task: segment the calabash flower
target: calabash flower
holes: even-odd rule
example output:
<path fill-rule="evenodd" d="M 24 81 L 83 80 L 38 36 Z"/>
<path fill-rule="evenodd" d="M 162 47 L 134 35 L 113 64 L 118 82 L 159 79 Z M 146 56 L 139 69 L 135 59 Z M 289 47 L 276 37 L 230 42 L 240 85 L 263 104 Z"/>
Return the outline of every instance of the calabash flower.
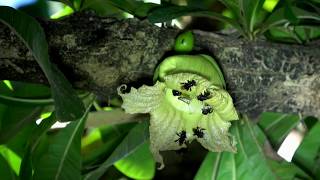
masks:
<path fill-rule="evenodd" d="M 211 151 L 218 152 L 225 151 L 236 152 L 235 143 L 228 131 L 232 120 L 238 120 L 238 116 L 233 104 L 232 99 L 228 93 L 224 88 L 224 82 L 222 74 L 215 63 L 208 62 L 214 59 L 208 59 L 207 56 L 199 55 L 195 56 L 181 55 L 168 58 L 159 66 L 156 72 L 158 79 L 153 86 L 148 86 L 144 85 L 137 89 L 132 87 L 129 93 L 123 93 L 121 90 L 127 86 L 123 85 L 118 88 L 118 94 L 123 98 L 123 107 L 126 113 L 150 113 L 150 140 L 151 144 L 150 148 L 155 160 L 161 164 L 160 168 L 164 167 L 163 159 L 159 151 L 172 150 L 177 150 L 186 146 L 194 140 L 197 140 L 202 146 Z M 183 60 L 183 64 L 180 64 L 180 60 Z"/>

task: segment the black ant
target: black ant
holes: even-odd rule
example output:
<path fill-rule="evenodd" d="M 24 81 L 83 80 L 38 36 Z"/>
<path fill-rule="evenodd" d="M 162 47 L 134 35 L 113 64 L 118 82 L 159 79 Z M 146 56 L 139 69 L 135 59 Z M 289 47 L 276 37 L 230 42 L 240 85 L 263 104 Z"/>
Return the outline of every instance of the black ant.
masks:
<path fill-rule="evenodd" d="M 186 131 L 183 130 L 179 133 L 175 133 L 180 137 L 176 140 L 174 141 L 177 142 L 178 142 L 181 147 L 182 144 L 186 144 L 186 140 L 187 136 L 186 135 Z"/>
<path fill-rule="evenodd" d="M 192 90 L 190 89 L 194 86 L 196 86 L 196 81 L 194 80 L 189 81 L 191 80 L 187 80 L 187 82 L 185 83 L 181 83 L 182 87 L 182 89 L 184 89 L 190 91 Z"/>
<path fill-rule="evenodd" d="M 202 114 L 206 115 L 213 112 L 213 108 L 209 105 L 205 105 L 202 109 Z"/>
<path fill-rule="evenodd" d="M 198 100 L 203 101 L 211 98 L 210 95 L 211 95 L 210 92 L 208 92 L 207 90 L 205 91 L 199 95 L 197 97 Z"/>
<path fill-rule="evenodd" d="M 181 92 L 176 90 L 172 90 L 173 97 L 174 96 L 180 96 L 182 93 Z"/>
<path fill-rule="evenodd" d="M 198 137 L 199 138 L 203 138 L 204 136 L 204 132 L 202 131 L 206 130 L 204 128 L 196 127 L 197 128 L 193 128 L 193 135 Z"/>

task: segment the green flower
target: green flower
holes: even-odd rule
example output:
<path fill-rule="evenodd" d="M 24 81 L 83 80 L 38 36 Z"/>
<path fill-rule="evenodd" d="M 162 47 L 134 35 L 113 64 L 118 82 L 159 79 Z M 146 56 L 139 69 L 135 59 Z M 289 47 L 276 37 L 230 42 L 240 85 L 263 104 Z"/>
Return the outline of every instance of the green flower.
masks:
<path fill-rule="evenodd" d="M 159 151 L 172 150 L 177 150 L 187 146 L 192 140 L 197 140 L 202 146 L 211 151 L 217 152 L 226 151 L 235 152 L 236 150 L 234 141 L 228 132 L 228 130 L 231 124 L 230 121 L 239 119 L 231 98 L 227 91 L 223 89 L 224 82 L 217 81 L 217 78 L 210 78 L 194 71 L 181 72 L 174 69 L 175 73 L 167 73 L 161 77 L 161 81 L 157 81 L 154 86 L 148 86 L 144 85 L 138 89 L 132 88 L 129 93 L 122 93 L 122 89 L 126 88 L 125 84 L 118 88 L 118 94 L 123 98 L 123 107 L 127 113 L 150 113 L 150 140 L 151 144 L 150 148 L 155 160 L 161 164 L 160 168 L 164 168 L 163 159 Z M 212 74 L 217 76 L 217 73 Z"/>

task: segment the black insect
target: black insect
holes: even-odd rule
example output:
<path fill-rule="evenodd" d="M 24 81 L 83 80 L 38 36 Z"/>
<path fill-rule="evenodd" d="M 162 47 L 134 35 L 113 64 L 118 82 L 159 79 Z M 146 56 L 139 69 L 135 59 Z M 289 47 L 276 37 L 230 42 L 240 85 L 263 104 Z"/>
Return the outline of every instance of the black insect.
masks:
<path fill-rule="evenodd" d="M 192 90 L 190 89 L 194 86 L 196 86 L 196 81 L 194 80 L 188 80 L 186 81 L 188 82 L 182 83 L 181 82 L 182 88 L 183 89 L 190 91 Z"/>
<path fill-rule="evenodd" d="M 176 90 L 172 90 L 173 97 L 174 96 L 180 96 L 182 93 L 181 92 Z"/>
<path fill-rule="evenodd" d="M 197 128 L 193 128 L 193 135 L 198 137 L 199 138 L 203 138 L 204 136 L 204 132 L 202 131 L 206 130 L 204 128 L 196 127 Z"/>
<path fill-rule="evenodd" d="M 186 131 L 182 130 L 180 133 L 176 133 L 178 137 L 179 136 L 180 137 L 176 140 L 174 141 L 177 142 L 178 142 L 180 146 L 184 144 L 186 144 L 186 140 L 187 136 L 186 135 Z"/>
<path fill-rule="evenodd" d="M 213 108 L 209 105 L 205 105 L 202 109 L 202 114 L 206 115 L 213 112 Z"/>
<path fill-rule="evenodd" d="M 211 96 L 210 92 L 206 91 L 204 91 L 204 92 L 197 96 L 197 99 L 201 101 L 203 101 L 211 98 Z"/>

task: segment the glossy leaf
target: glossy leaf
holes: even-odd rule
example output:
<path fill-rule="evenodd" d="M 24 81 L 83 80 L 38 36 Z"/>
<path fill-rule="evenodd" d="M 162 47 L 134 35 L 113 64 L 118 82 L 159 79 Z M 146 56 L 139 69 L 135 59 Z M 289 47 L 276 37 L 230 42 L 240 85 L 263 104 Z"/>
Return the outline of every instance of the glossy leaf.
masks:
<path fill-rule="evenodd" d="M 192 7 L 168 5 L 169 6 L 162 6 L 154 9 L 148 14 L 148 18 L 150 22 L 154 23 L 165 22 L 179 17 L 188 15 L 196 17 L 206 17 L 214 19 L 230 24 L 235 28 L 241 32 L 241 28 L 237 22 L 218 13 L 210 11 Z"/>
<path fill-rule="evenodd" d="M 50 15 L 50 18 L 53 19 L 58 19 L 72 14 L 73 12 L 74 14 L 74 11 L 71 7 L 64 5 L 65 6 L 58 11 Z"/>
<path fill-rule="evenodd" d="M 76 10 L 76 8 L 74 6 L 73 0 L 52 0 L 50 1 L 54 1 L 62 3 L 68 6 L 74 10 Z M 82 0 L 84 1 L 86 0 Z"/>
<path fill-rule="evenodd" d="M 5 159 L 7 163 L 11 168 L 14 172 L 16 174 L 18 174 L 19 173 L 21 160 L 20 156 L 19 156 L 13 151 L 11 149 L 4 145 L 0 145 L 0 156 L 1 156 Z"/>
<path fill-rule="evenodd" d="M 259 33 L 263 33 L 269 29 L 276 26 L 281 26 L 287 23 L 291 23 L 289 19 L 287 18 L 285 13 L 286 9 L 284 8 L 279 8 L 270 15 L 261 28 L 259 32 Z M 307 11 L 304 10 L 296 7 L 292 7 L 292 11 L 294 15 L 299 21 L 304 20 L 312 20 L 320 22 L 320 15 Z"/>
<path fill-rule="evenodd" d="M 91 0 L 89 1 L 85 1 L 82 9 L 88 9 L 88 8 L 96 10 L 99 14 L 104 15 L 110 15 L 121 14 L 123 11 L 131 14 L 137 17 L 142 18 L 146 17 L 149 11 L 155 7 L 159 6 L 158 4 L 150 3 L 145 3 L 141 1 L 133 0 Z"/>
<path fill-rule="evenodd" d="M 33 163 L 31 159 L 35 158 L 35 152 L 37 147 L 38 147 L 41 140 L 46 131 L 56 122 L 56 118 L 54 113 L 47 118 L 42 120 L 40 124 L 34 128 L 33 129 L 33 133 L 29 139 L 27 144 L 26 151 L 22 160 L 21 165 L 19 176 L 21 179 L 25 179 L 25 180 L 29 179 L 32 180 L 32 173 L 34 161 Z"/>
<path fill-rule="evenodd" d="M 276 27 L 270 28 L 267 34 L 267 37 L 272 40 L 280 42 L 300 43 L 308 42 L 312 40 L 320 37 L 320 30 L 318 26 L 297 26 L 291 27 L 293 26 L 289 27 Z"/>
<path fill-rule="evenodd" d="M 153 179 L 153 178 L 155 174 L 155 162 L 150 151 L 149 147 L 149 143 L 145 142 L 144 144 L 140 146 L 137 150 L 128 156 L 116 162 L 114 165 L 117 169 L 125 175 L 131 178 L 136 179 Z"/>
<path fill-rule="evenodd" d="M 242 19 L 239 6 L 239 1 L 237 0 L 218 0 L 227 7 L 232 13 L 235 17 L 237 20 L 238 18 L 238 22 L 241 23 Z"/>
<path fill-rule="evenodd" d="M 145 122 L 136 125 L 128 134 L 113 152 L 108 158 L 105 162 L 102 163 L 100 167 L 96 169 L 85 175 L 84 179 L 87 180 L 91 179 L 94 180 L 99 179 L 104 173 L 107 169 L 117 161 L 131 154 L 132 153 L 145 142 L 148 138 L 149 133 L 148 130 L 149 123 L 147 121 L 143 121 Z"/>
<path fill-rule="evenodd" d="M 0 82 L 0 94 L 4 96 L 8 96 L 12 97 L 23 98 L 30 99 L 28 98 L 39 99 L 43 99 L 50 98 L 51 96 L 51 92 L 49 87 L 39 84 L 28 83 L 24 82 L 16 81 L 10 81 L 6 80 Z M 7 86 L 9 85 L 10 87 Z"/>
<path fill-rule="evenodd" d="M 97 163 L 101 162 L 101 158 L 103 160 L 110 156 L 117 146 L 120 143 L 130 130 L 135 124 L 133 123 L 125 123 L 127 124 L 112 125 L 114 126 L 106 125 L 92 130 L 90 134 L 83 138 L 82 139 L 82 145 L 81 152 L 83 159 L 83 163 L 85 170 L 90 169 L 90 167 Z M 87 122 L 90 120 L 88 118 Z"/>
<path fill-rule="evenodd" d="M 297 125 L 300 121 L 299 116 L 297 115 L 284 114 L 280 113 L 264 112 L 261 116 L 258 124 L 265 133 L 272 144 L 277 147 L 281 145 L 282 142 L 292 129 L 297 126 Z"/>
<path fill-rule="evenodd" d="M 7 141 L 5 145 L 18 155 L 18 156 L 23 157 L 26 151 L 27 147 L 26 145 L 29 139 L 32 135 L 35 128 L 37 128 L 37 124 L 34 122 L 27 125 L 14 134 L 16 135 L 14 136 Z"/>
<path fill-rule="evenodd" d="M 55 100 L 55 106 L 58 118 L 62 121 L 70 121 L 78 119 L 83 115 L 84 111 L 84 107 L 80 99 L 76 95 L 76 94 L 62 73 L 58 70 L 56 66 L 50 63 L 49 58 L 48 51 L 48 47 L 43 30 L 37 21 L 25 14 L 12 8 L 4 6 L 1 6 L 0 9 L 1 12 L 0 17 L 0 21 L 8 26 L 18 35 L 28 48 L 28 49 L 32 51 L 34 57 L 47 77 L 49 82 L 51 86 L 53 99 Z"/>
<path fill-rule="evenodd" d="M 268 160 L 268 162 L 274 173 L 278 176 L 280 180 L 292 180 L 298 178 L 298 177 L 302 179 L 311 180 L 312 178 L 301 169 L 297 166 L 295 164 L 284 161 L 284 160 L 282 161 Z"/>
<path fill-rule="evenodd" d="M 107 125 L 105 124 L 110 125 L 120 124 L 137 121 L 142 118 L 137 115 L 134 115 L 125 113 L 123 109 L 119 108 L 114 108 L 111 110 L 106 111 L 102 110 L 88 113 L 88 119 L 86 125 L 86 127 L 92 128 L 93 127 L 101 127 Z"/>
<path fill-rule="evenodd" d="M 11 89 L 10 89 L 2 83 L 0 83 L 0 143 L 4 143 L 15 137 L 15 135 L 23 130 L 27 126 L 35 122 L 40 116 L 41 112 L 45 111 L 49 111 L 53 109 L 53 99 L 50 98 L 51 94 L 49 88 L 42 85 L 27 83 L 11 81 L 10 82 Z"/>
<path fill-rule="evenodd" d="M 200 168 L 197 173 L 195 177 L 195 180 L 213 180 L 217 179 L 217 176 L 219 172 L 219 168 L 220 166 L 222 153 L 216 152 L 218 153 L 210 152 L 209 152 L 202 163 Z"/>
<path fill-rule="evenodd" d="M 284 8 L 285 8 L 284 13 L 285 16 L 291 23 L 296 24 L 298 23 L 298 20 L 296 16 L 293 11 L 292 7 L 293 7 L 292 3 L 288 0 L 284 0 L 285 3 Z"/>
<path fill-rule="evenodd" d="M 320 178 L 320 156 L 319 158 L 320 152 L 320 140 L 319 136 L 320 132 L 320 122 L 319 122 L 313 126 L 312 129 L 310 129 L 300 145 L 297 150 L 293 158 L 294 158 L 294 162 L 296 162 L 306 168 L 316 176 L 316 180 Z"/>
<path fill-rule="evenodd" d="M 85 0 L 83 5 L 82 10 L 91 9 L 93 10 L 100 16 L 116 17 L 120 19 L 125 17 L 124 14 L 124 12 L 118 8 L 114 6 L 107 0 L 89 0 L 91 1 Z"/>
<path fill-rule="evenodd" d="M 40 106 L 30 107 L 12 106 L 8 106 L 1 104 L 0 105 L 0 112 L 1 110 L 0 117 L 0 144 L 6 143 L 8 141 L 12 138 L 22 129 L 27 125 L 34 121 L 39 117 L 43 109 L 44 108 Z"/>
<path fill-rule="evenodd" d="M 279 1 L 280 0 L 265 0 L 265 4 L 264 2 L 263 7 L 266 11 L 270 12 L 274 11 L 273 10 L 276 6 Z"/>
<path fill-rule="evenodd" d="M 54 102 L 55 101 L 51 98 L 42 98 L 44 99 L 36 98 L 24 98 L 9 96 L 4 95 L 0 95 L 0 102 L 4 104 L 11 105 L 28 106 L 35 106 L 39 105 L 41 106 L 48 105 L 52 105 Z"/>
<path fill-rule="evenodd" d="M 25 153 L 21 163 L 19 174 L 19 178 L 21 179 L 28 180 L 32 180 L 32 161 L 30 153 L 30 147 L 27 147 L 26 153 Z"/>
<path fill-rule="evenodd" d="M 273 173 L 268 163 L 263 151 L 262 146 L 266 140 L 264 135 L 258 127 L 251 124 L 248 119 L 244 118 L 242 122 L 234 122 L 231 128 L 231 132 L 236 138 L 237 142 L 237 146 L 238 152 L 236 153 L 222 152 L 224 153 L 217 153 L 209 152 L 206 159 L 205 159 L 198 172 L 195 179 L 198 180 L 202 180 L 217 179 L 221 180 L 240 179 L 247 179 L 245 180 L 255 179 L 258 177 L 262 180 L 272 180 L 277 178 L 277 175 Z"/>
<path fill-rule="evenodd" d="M 261 11 L 265 0 L 239 0 L 240 10 L 241 10 L 243 14 L 244 24 L 245 25 L 248 32 L 253 32 L 258 19 L 259 14 Z"/>
<path fill-rule="evenodd" d="M 139 17 L 145 17 L 150 10 L 155 7 L 159 5 L 151 3 L 145 3 L 140 1 L 134 0 L 109 0 L 109 1 L 113 6 L 118 7 L 118 8 L 123 10 L 133 15 L 135 15 Z"/>
<path fill-rule="evenodd" d="M 1 166 L 0 170 L 1 178 L 5 180 L 18 180 L 18 177 L 17 176 L 8 164 L 6 160 L 4 159 L 2 155 L 0 155 L 0 168 Z"/>
<path fill-rule="evenodd" d="M 56 179 L 54 180 L 67 179 L 69 180 L 74 179 L 81 179 L 81 155 L 80 151 L 81 147 L 81 138 L 84 127 L 86 116 L 90 108 L 90 105 L 83 117 L 77 121 L 71 122 L 66 128 L 62 129 L 54 136 L 50 140 L 50 144 L 48 148 L 48 152 L 42 157 L 38 164 L 35 165 L 34 176 L 34 180 L 41 179 Z"/>

